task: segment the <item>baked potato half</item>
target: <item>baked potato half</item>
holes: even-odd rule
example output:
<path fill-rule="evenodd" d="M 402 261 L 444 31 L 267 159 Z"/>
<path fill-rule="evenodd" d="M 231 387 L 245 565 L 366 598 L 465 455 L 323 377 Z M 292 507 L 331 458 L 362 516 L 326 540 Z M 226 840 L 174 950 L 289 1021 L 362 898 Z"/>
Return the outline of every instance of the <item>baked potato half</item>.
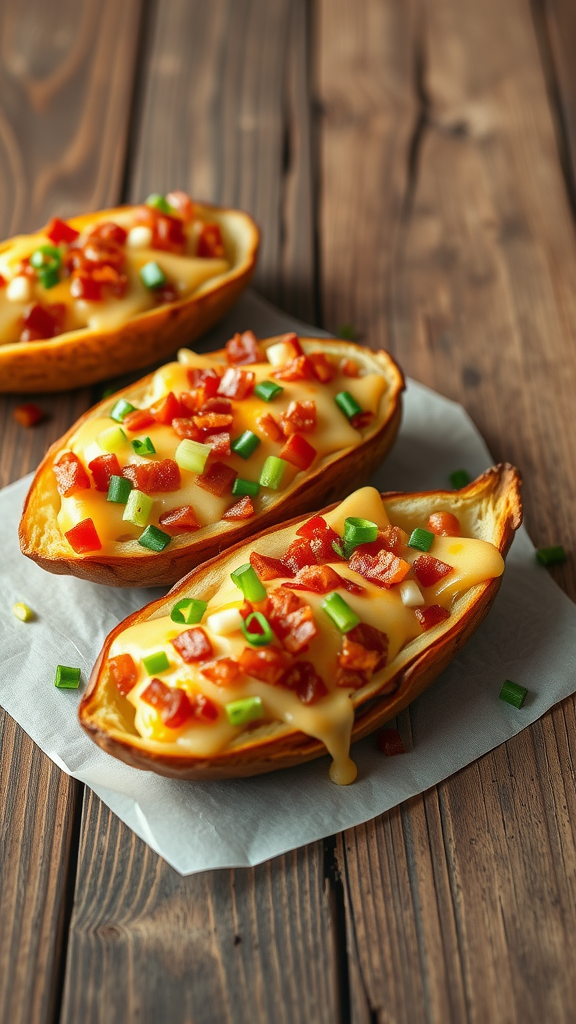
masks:
<path fill-rule="evenodd" d="M 382 494 L 367 486 L 308 520 L 303 516 L 252 537 L 194 570 L 165 596 L 125 619 L 107 637 L 79 708 L 81 726 L 105 751 L 134 767 L 181 779 L 209 780 L 254 775 L 298 764 L 331 752 L 333 781 L 347 784 L 356 776 L 348 746 L 394 717 L 432 683 L 481 622 L 497 594 L 506 553 L 522 518 L 519 472 L 510 465 L 495 466 L 460 491 Z M 358 530 L 374 525 L 379 539 L 360 544 L 350 538 L 343 558 L 328 554 L 334 533 L 347 538 L 349 517 Z M 317 559 L 302 557 L 306 540 Z M 267 593 L 250 590 L 255 576 Z M 258 608 L 265 619 L 253 619 Z"/>

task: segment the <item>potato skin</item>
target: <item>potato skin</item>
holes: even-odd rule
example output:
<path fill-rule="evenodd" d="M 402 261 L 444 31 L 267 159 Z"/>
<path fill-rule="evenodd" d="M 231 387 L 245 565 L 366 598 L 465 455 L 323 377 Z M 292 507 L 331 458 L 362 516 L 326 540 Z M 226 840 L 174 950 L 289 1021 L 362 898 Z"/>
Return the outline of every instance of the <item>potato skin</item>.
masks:
<path fill-rule="evenodd" d="M 267 554 L 272 536 L 286 530 L 293 530 L 308 517 L 303 516 L 257 535 L 246 545 L 239 544 L 195 570 L 177 584 L 166 597 L 152 603 L 127 618 L 109 634 L 92 672 L 88 688 L 80 704 L 79 719 L 83 728 L 102 749 L 131 766 L 170 777 L 199 781 L 252 776 L 295 765 L 324 755 L 327 751 L 321 742 L 287 726 L 279 725 L 272 734 L 248 736 L 245 741 L 208 759 L 202 759 L 169 752 L 139 736 L 122 715 L 122 699 L 105 677 L 103 666 L 115 637 L 129 626 L 146 620 L 193 591 L 194 596 L 208 598 L 216 591 L 230 564 L 244 547 L 247 555 L 256 545 L 260 553 Z M 497 593 L 501 577 L 478 585 L 458 600 L 458 607 L 448 620 L 419 637 L 417 649 L 408 655 L 399 655 L 391 673 L 385 669 L 376 675 L 371 684 L 352 697 L 357 713 L 351 741 L 362 738 L 387 722 L 420 695 L 447 666 L 487 614 Z M 477 535 L 494 543 L 505 557 L 522 517 L 520 472 L 509 464 L 502 464 L 491 469 L 459 492 L 425 492 L 407 495 L 389 493 L 381 495 L 389 510 L 407 501 L 428 509 L 431 502 L 464 514 L 481 508 L 482 520 Z M 333 509 L 332 505 L 319 511 L 323 515 Z"/>
<path fill-rule="evenodd" d="M 52 467 L 71 436 L 88 419 L 97 415 L 111 400 L 106 399 L 87 412 L 49 450 L 39 466 L 26 499 L 19 530 L 21 550 L 49 572 L 70 575 L 111 586 L 149 586 L 172 585 L 197 565 L 254 532 L 254 520 L 241 521 L 233 525 L 216 524 L 202 536 L 192 535 L 192 539 L 177 538 L 161 553 L 141 551 L 127 556 L 76 555 L 63 540 L 59 547 L 54 540 L 59 499 Z M 272 502 L 266 511 L 259 513 L 259 529 L 265 529 L 283 520 L 313 509 L 322 503 L 340 498 L 364 482 L 389 451 L 395 441 L 401 418 L 401 396 L 405 386 L 402 372 L 388 353 L 371 351 L 349 342 L 301 338 L 304 347 L 322 348 L 341 358 L 354 358 L 384 373 L 388 383 L 388 390 L 382 400 L 383 414 L 362 442 L 345 455 L 324 458 L 317 469 L 296 480 Z M 134 398 L 145 390 L 151 379 L 151 375 L 117 393 L 114 398 Z M 260 342 L 265 349 L 278 339 L 271 338 Z"/>
<path fill-rule="evenodd" d="M 195 205 L 211 216 L 225 229 L 227 225 L 238 239 L 238 250 L 230 271 L 214 284 L 202 286 L 200 293 L 174 303 L 165 304 L 135 317 L 119 328 L 103 331 L 86 329 L 68 332 L 52 340 L 0 345 L 0 392 L 49 392 L 69 390 L 121 375 L 147 366 L 160 359 L 169 357 L 179 346 L 190 344 L 218 322 L 238 299 L 252 276 L 255 267 L 259 243 L 259 231 L 253 220 L 244 212 L 203 204 Z M 105 212 L 111 219 L 124 208 L 116 208 Z M 12 243 L 8 240 L 0 246 L 1 252 Z M 69 218 L 74 222 L 83 218 Z"/>

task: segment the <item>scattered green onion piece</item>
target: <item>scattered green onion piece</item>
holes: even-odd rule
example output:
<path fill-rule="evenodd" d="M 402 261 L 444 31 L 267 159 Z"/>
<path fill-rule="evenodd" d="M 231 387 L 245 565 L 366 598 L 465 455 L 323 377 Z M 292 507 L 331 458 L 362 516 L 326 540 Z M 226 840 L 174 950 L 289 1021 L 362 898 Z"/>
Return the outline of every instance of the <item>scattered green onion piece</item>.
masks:
<path fill-rule="evenodd" d="M 353 396 L 347 391 L 342 391 L 335 395 L 335 401 L 340 409 L 349 420 L 354 416 L 362 412 L 362 408 Z"/>
<path fill-rule="evenodd" d="M 13 607 L 13 613 L 21 622 L 28 622 L 35 619 L 35 614 L 33 610 L 23 602 L 16 602 Z"/>
<path fill-rule="evenodd" d="M 170 205 L 162 194 L 156 193 L 151 193 L 145 201 L 145 205 L 156 208 L 161 212 L 172 216 L 175 212 L 174 208 Z"/>
<path fill-rule="evenodd" d="M 225 704 L 225 710 L 229 723 L 234 726 L 242 726 L 256 720 L 261 719 L 264 715 L 261 698 L 256 696 L 241 699 Z"/>
<path fill-rule="evenodd" d="M 148 656 L 143 658 L 142 661 L 148 675 L 152 676 L 170 669 L 170 663 L 166 654 L 165 651 L 161 650 L 153 653 Z"/>
<path fill-rule="evenodd" d="M 60 280 L 59 271 L 54 267 L 48 267 L 48 268 L 38 271 L 38 276 L 41 284 L 46 290 L 50 289 L 58 284 Z"/>
<path fill-rule="evenodd" d="M 546 547 L 537 549 L 536 554 L 537 560 L 543 565 L 547 566 L 564 563 L 567 558 L 565 551 L 562 545 L 558 545 L 556 546 Z"/>
<path fill-rule="evenodd" d="M 247 601 L 256 603 L 265 599 L 267 595 L 266 590 L 251 564 L 246 563 L 231 573 L 231 580 L 239 587 Z"/>
<path fill-rule="evenodd" d="M 104 389 L 103 390 L 101 394 L 101 399 L 103 400 L 110 397 L 114 394 L 117 389 L 113 387 L 108 387 Z"/>
<path fill-rule="evenodd" d="M 254 387 L 254 392 L 258 397 L 267 402 L 271 401 L 284 391 L 284 388 L 277 384 L 271 381 L 262 381 Z"/>
<path fill-rule="evenodd" d="M 207 602 L 196 599 L 191 598 L 178 601 L 173 607 L 170 614 L 171 621 L 181 624 L 195 624 L 201 621 L 207 607 Z"/>
<path fill-rule="evenodd" d="M 109 487 L 106 500 L 110 502 L 125 504 L 128 500 L 130 494 L 133 488 L 132 482 L 124 477 L 113 475 L 110 478 Z"/>
<path fill-rule="evenodd" d="M 76 689 L 79 687 L 81 672 L 80 668 L 70 667 L 58 665 L 56 669 L 55 682 L 55 686 L 59 688 L 70 689 Z"/>
<path fill-rule="evenodd" d="M 286 464 L 286 461 L 276 456 L 268 456 L 261 471 L 260 481 L 260 485 L 275 490 L 279 488 Z"/>
<path fill-rule="evenodd" d="M 351 341 L 355 341 L 358 337 L 358 333 L 352 325 L 348 324 L 344 324 L 338 329 L 337 336 L 342 339 Z"/>
<path fill-rule="evenodd" d="M 146 436 L 144 440 L 140 439 L 133 439 L 131 443 L 136 455 L 145 456 L 156 454 L 156 450 L 150 437 Z"/>
<path fill-rule="evenodd" d="M 465 469 L 459 469 L 451 473 L 449 478 L 453 488 L 456 489 L 460 489 L 467 485 L 471 480 L 470 474 Z"/>
<path fill-rule="evenodd" d="M 119 399 L 115 404 L 109 414 L 112 419 L 120 423 L 122 422 L 129 413 L 135 411 L 137 408 L 125 399 Z"/>
<path fill-rule="evenodd" d="M 428 552 L 434 539 L 434 534 L 426 529 L 421 528 L 417 528 L 412 531 L 408 543 L 409 547 L 426 552 Z"/>
<path fill-rule="evenodd" d="M 344 529 L 344 550 L 347 557 L 357 546 L 375 541 L 378 536 L 378 527 L 376 523 L 362 518 L 352 517 L 345 518 Z"/>
<path fill-rule="evenodd" d="M 128 444 L 128 439 L 126 433 L 118 426 L 108 428 L 96 435 L 96 441 L 103 450 L 110 453 L 114 453 L 120 450 Z"/>
<path fill-rule="evenodd" d="M 500 699 L 518 708 L 522 707 L 528 692 L 527 689 L 510 680 L 505 680 L 499 695 Z"/>
<path fill-rule="evenodd" d="M 61 264 L 62 256 L 60 249 L 55 246 L 46 244 L 38 247 L 30 256 L 30 265 L 39 271 L 54 270 L 58 270 Z"/>
<path fill-rule="evenodd" d="M 139 544 L 155 552 L 159 552 L 165 549 L 170 543 L 172 539 L 170 535 L 159 529 L 153 525 L 148 525 L 138 539 Z"/>
<path fill-rule="evenodd" d="M 354 611 L 340 595 L 336 592 L 331 592 L 321 603 L 321 607 L 329 616 L 340 632 L 347 633 L 360 623 L 360 620 Z"/>
<path fill-rule="evenodd" d="M 231 444 L 231 450 L 236 454 L 246 460 L 251 456 L 260 443 L 260 438 L 250 430 L 246 430 L 236 439 Z"/>
<path fill-rule="evenodd" d="M 156 261 L 150 261 L 143 266 L 140 270 L 140 278 L 145 287 L 152 290 L 162 287 L 166 284 L 166 277 L 162 269 Z"/>
<path fill-rule="evenodd" d="M 126 503 L 126 506 L 122 517 L 124 521 L 130 522 L 134 525 L 140 527 L 145 527 L 147 523 L 153 504 L 153 499 L 138 489 L 133 489 L 130 493 Z"/>
<path fill-rule="evenodd" d="M 241 478 L 237 477 L 234 482 L 232 490 L 232 494 L 235 496 L 243 496 L 247 495 L 254 497 L 258 495 L 260 486 L 259 483 Z"/>
<path fill-rule="evenodd" d="M 205 465 L 211 450 L 209 446 L 190 439 L 183 439 L 177 447 L 174 457 L 180 468 L 188 470 L 194 473 L 201 474 L 204 470 Z"/>
<path fill-rule="evenodd" d="M 273 634 L 270 626 L 265 616 L 259 612 L 252 612 L 247 618 L 242 620 L 241 629 L 246 640 L 253 646 L 259 647 L 269 645 L 273 640 Z M 250 623 L 256 621 L 263 631 L 261 634 L 250 630 Z"/>
<path fill-rule="evenodd" d="M 332 548 L 337 555 L 343 558 L 347 557 L 346 554 L 346 548 L 343 541 L 332 541 Z"/>

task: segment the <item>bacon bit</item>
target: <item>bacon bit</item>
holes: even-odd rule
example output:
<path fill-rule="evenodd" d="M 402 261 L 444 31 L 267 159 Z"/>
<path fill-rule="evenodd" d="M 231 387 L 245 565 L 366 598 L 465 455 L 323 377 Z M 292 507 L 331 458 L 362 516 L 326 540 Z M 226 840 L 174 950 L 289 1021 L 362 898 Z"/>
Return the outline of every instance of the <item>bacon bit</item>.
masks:
<path fill-rule="evenodd" d="M 277 588 L 269 593 L 268 598 L 268 606 L 267 615 L 271 624 L 274 619 L 279 623 L 279 627 L 282 628 L 281 620 L 302 606 L 302 601 L 297 595 L 290 591 L 285 591 L 281 588 Z M 254 610 L 250 607 L 250 611 Z"/>
<path fill-rule="evenodd" d="M 450 536 L 458 538 L 461 534 L 461 528 L 458 518 L 450 512 L 437 512 L 430 515 L 427 525 L 428 530 L 436 535 L 446 537 Z"/>
<path fill-rule="evenodd" d="M 358 430 L 364 429 L 367 426 L 374 420 L 374 413 L 367 411 L 363 411 L 352 416 L 350 422 L 353 427 Z"/>
<path fill-rule="evenodd" d="M 183 412 L 193 415 L 198 414 L 205 402 L 205 388 L 201 386 L 186 392 L 181 392 L 178 396 Z"/>
<path fill-rule="evenodd" d="M 166 284 L 153 290 L 153 297 L 157 305 L 161 305 L 171 303 L 178 301 L 181 297 L 179 290 L 174 284 L 167 282 Z"/>
<path fill-rule="evenodd" d="M 187 368 L 187 375 L 189 382 L 193 388 L 204 387 L 206 393 L 206 397 L 213 397 L 217 392 L 220 381 L 225 371 L 224 367 L 221 368 L 210 367 L 206 368 Z"/>
<path fill-rule="evenodd" d="M 124 653 L 110 659 L 108 663 L 110 676 L 122 696 L 126 696 L 132 689 L 137 681 L 138 671 L 134 661 L 130 654 Z"/>
<path fill-rule="evenodd" d="M 182 416 L 183 411 L 180 403 L 171 390 L 166 396 L 155 403 L 149 408 L 149 412 L 157 422 L 168 425 L 171 424 L 173 419 Z"/>
<path fill-rule="evenodd" d="M 322 352 L 313 352 L 308 357 L 311 364 L 315 375 L 322 383 L 326 383 L 332 380 L 336 374 L 336 368 L 328 356 Z"/>
<path fill-rule="evenodd" d="M 199 412 L 204 413 L 213 412 L 223 414 L 228 414 L 232 412 L 232 404 L 229 399 L 222 397 L 211 397 L 204 402 Z"/>
<path fill-rule="evenodd" d="M 93 476 L 96 490 L 103 492 L 107 492 L 109 488 L 112 475 L 121 476 L 121 468 L 116 454 L 105 454 L 95 458 L 88 464 L 88 468 L 91 472 Z"/>
<path fill-rule="evenodd" d="M 303 355 L 303 351 L 298 337 L 295 332 L 289 332 L 275 339 L 275 344 L 280 344 L 291 347 L 292 352 L 292 359 Z"/>
<path fill-rule="evenodd" d="M 57 246 L 62 242 L 68 244 L 79 237 L 79 232 L 66 222 L 54 216 L 49 223 L 45 233 L 50 240 Z"/>
<path fill-rule="evenodd" d="M 371 676 L 379 659 L 378 651 L 374 651 L 368 650 L 360 644 L 353 641 L 348 636 L 344 636 L 341 650 L 338 656 L 338 662 L 341 667 L 345 669 L 365 672 Z"/>
<path fill-rule="evenodd" d="M 46 306 L 37 303 L 33 303 L 25 308 L 23 319 L 23 329 L 20 335 L 20 342 L 28 342 L 49 339 L 61 333 L 66 310 L 64 304 L 59 303 Z"/>
<path fill-rule="evenodd" d="M 206 722 L 210 722 L 215 721 L 218 717 L 218 709 L 215 703 L 202 693 L 197 693 L 191 701 L 193 713 L 194 717 Z"/>
<path fill-rule="evenodd" d="M 288 381 L 311 380 L 314 378 L 313 366 L 305 355 L 301 355 L 287 362 L 284 367 L 274 371 L 272 375 L 276 378 Z"/>
<path fill-rule="evenodd" d="M 227 687 L 234 683 L 241 671 L 240 664 L 234 659 L 226 657 L 205 663 L 200 670 L 210 681 L 219 686 Z"/>
<path fill-rule="evenodd" d="M 219 383 L 218 391 L 218 395 L 242 400 L 250 396 L 253 392 L 255 380 L 255 374 L 251 371 L 244 371 L 230 366 L 224 373 Z"/>
<path fill-rule="evenodd" d="M 176 491 L 180 489 L 181 481 L 179 467 L 174 460 L 168 458 L 157 462 L 150 462 L 139 464 L 129 464 L 122 469 L 121 475 L 130 480 L 135 488 L 147 494 L 165 492 Z"/>
<path fill-rule="evenodd" d="M 140 696 L 143 701 L 156 709 L 159 713 L 162 721 L 168 728 L 177 729 L 193 716 L 192 706 L 185 691 L 181 688 L 168 686 L 158 678 L 153 678 L 149 684 Z"/>
<path fill-rule="evenodd" d="M 141 205 L 136 208 L 135 215 L 136 223 L 145 225 L 151 228 L 153 233 L 152 248 L 181 254 L 185 251 L 186 239 L 182 220 L 164 213 L 151 206 Z"/>
<path fill-rule="evenodd" d="M 283 583 L 282 586 L 293 590 L 303 590 L 321 594 L 327 593 L 340 587 L 344 587 L 346 581 L 333 569 L 328 565 L 308 565 L 297 572 L 293 580 Z"/>
<path fill-rule="evenodd" d="M 171 641 L 172 644 L 181 657 L 184 662 L 189 663 L 206 660 L 213 656 L 213 650 L 212 645 L 205 632 L 201 627 L 194 627 L 181 633 Z"/>
<path fill-rule="evenodd" d="M 279 685 L 294 691 L 303 704 L 310 705 L 315 703 L 327 694 L 328 690 L 324 682 L 317 672 L 313 664 L 307 661 L 297 661 L 285 671 L 279 681 Z"/>
<path fill-rule="evenodd" d="M 360 670 L 347 669 L 337 666 L 335 678 L 337 687 L 357 690 L 366 685 L 369 681 L 369 674 Z"/>
<path fill-rule="evenodd" d="M 58 462 L 54 464 L 53 469 L 56 479 L 58 492 L 63 496 L 67 497 L 81 490 L 90 488 L 90 481 L 85 469 L 77 456 L 71 452 L 66 452 L 60 458 Z"/>
<path fill-rule="evenodd" d="M 304 433 L 316 430 L 317 419 L 316 403 L 312 400 L 305 400 L 303 401 L 292 401 L 281 418 L 280 423 L 281 428 L 285 436 L 289 436 L 297 433 Z"/>
<path fill-rule="evenodd" d="M 261 361 L 262 357 L 259 349 L 258 340 L 253 332 L 249 330 L 242 333 L 237 333 L 225 344 L 226 357 L 229 364 L 234 365 L 243 365 L 257 363 Z"/>
<path fill-rule="evenodd" d="M 421 586 L 426 587 L 432 586 L 444 577 L 453 572 L 453 567 L 430 555 L 425 554 L 418 557 L 414 562 L 412 567 L 415 575 Z"/>
<path fill-rule="evenodd" d="M 215 462 L 208 470 L 207 472 L 197 477 L 196 484 L 219 497 L 228 491 L 230 491 L 237 476 L 237 472 L 223 462 Z"/>
<path fill-rule="evenodd" d="M 271 413 L 265 413 L 256 418 L 256 425 L 259 431 L 268 439 L 274 442 L 277 442 L 283 439 L 282 431 L 277 421 Z"/>
<path fill-rule="evenodd" d="M 76 553 L 81 554 L 100 550 L 102 546 L 92 519 L 86 518 L 64 533 L 65 538 Z"/>
<path fill-rule="evenodd" d="M 304 470 L 308 469 L 314 460 L 317 454 L 316 449 L 303 437 L 297 434 L 292 434 L 284 445 L 279 453 L 279 457 L 295 466 L 300 470 Z"/>
<path fill-rule="evenodd" d="M 240 666 L 243 672 L 259 680 L 273 685 L 277 683 L 290 662 L 290 657 L 285 652 L 274 646 L 257 649 L 245 647 L 240 656 Z"/>
<path fill-rule="evenodd" d="M 285 647 L 290 653 L 295 655 L 303 651 L 307 650 L 310 643 L 318 634 L 318 628 L 314 620 L 312 608 L 309 606 L 304 606 L 287 616 L 286 623 L 288 626 L 288 630 L 282 638 L 283 643 Z"/>
<path fill-rule="evenodd" d="M 387 634 L 377 628 L 366 623 L 360 623 L 346 634 L 347 638 L 354 643 L 359 645 L 369 651 L 375 651 L 379 656 L 374 668 L 375 672 L 379 671 L 386 664 L 389 646 L 389 639 Z"/>
<path fill-rule="evenodd" d="M 89 274 L 83 274 L 78 272 L 73 277 L 70 287 L 70 294 L 75 299 L 81 299 L 89 302 L 102 300 L 102 285 Z"/>
<path fill-rule="evenodd" d="M 97 238 L 114 244 L 122 247 L 126 243 L 127 235 L 127 231 L 119 225 L 110 221 L 98 223 L 90 232 L 90 238 Z M 78 231 L 74 234 L 78 237 Z"/>
<path fill-rule="evenodd" d="M 388 728 L 380 731 L 377 735 L 377 743 L 380 750 L 387 756 L 393 756 L 405 753 L 404 743 L 397 729 Z"/>
<path fill-rule="evenodd" d="M 3 275 L 0 274 L 0 288 L 5 287 L 7 284 L 8 283 L 6 279 Z"/>
<path fill-rule="evenodd" d="M 387 526 L 385 529 L 379 532 L 378 537 L 375 541 L 359 545 L 354 551 L 361 555 L 365 555 L 376 556 L 382 550 L 390 551 L 399 556 L 403 553 L 409 536 L 400 528 L 393 526 Z"/>
<path fill-rule="evenodd" d="M 193 420 L 196 426 L 209 434 L 220 433 L 227 428 L 231 428 L 233 421 L 233 415 L 214 412 L 208 412 L 208 413 L 194 416 Z"/>
<path fill-rule="evenodd" d="M 204 434 L 195 424 L 193 418 L 176 418 L 172 420 L 172 427 L 177 435 L 180 437 L 202 442 L 204 439 Z"/>
<path fill-rule="evenodd" d="M 285 554 L 281 559 L 282 564 L 289 570 L 291 575 L 295 575 L 300 570 L 307 566 L 316 565 L 317 561 L 316 557 L 312 550 L 310 541 L 304 538 L 298 538 L 293 541 L 288 548 Z"/>
<path fill-rule="evenodd" d="M 414 609 L 417 618 L 424 630 L 427 630 L 448 618 L 450 613 L 446 609 L 437 605 L 433 605 L 428 607 L 422 608 L 418 607 Z"/>
<path fill-rule="evenodd" d="M 293 572 L 288 568 L 278 559 L 268 556 L 262 555 L 252 550 L 249 560 L 252 566 L 261 580 L 266 581 L 282 577 L 292 576 Z"/>
<path fill-rule="evenodd" d="M 382 550 L 375 556 L 359 553 L 356 548 L 349 561 L 349 567 L 377 585 L 389 589 L 393 584 L 401 582 L 411 568 L 409 564 L 388 551 Z"/>
<path fill-rule="evenodd" d="M 192 531 L 199 529 L 200 525 L 197 520 L 193 509 L 190 504 L 164 512 L 159 518 L 159 522 L 162 527 L 175 530 Z"/>
<path fill-rule="evenodd" d="M 351 359 L 346 358 L 341 361 L 340 368 L 343 375 L 353 378 L 358 378 L 360 375 L 360 370 L 356 361 Z"/>
<path fill-rule="evenodd" d="M 174 190 L 166 195 L 166 200 L 171 207 L 177 212 L 185 223 L 189 223 L 194 218 L 194 207 L 191 198 L 183 190 Z"/>
<path fill-rule="evenodd" d="M 316 516 L 304 523 L 296 532 L 298 536 L 302 536 L 310 540 L 311 549 L 318 560 L 322 559 L 333 560 L 342 558 L 333 548 L 334 543 L 341 544 L 342 540 L 338 533 L 328 526 L 326 522 L 322 516 Z"/>
<path fill-rule="evenodd" d="M 130 432 L 136 432 L 144 429 L 154 423 L 154 418 L 148 409 L 137 409 L 127 415 L 122 422 L 122 428 Z"/>
<path fill-rule="evenodd" d="M 210 447 L 215 454 L 226 456 L 231 456 L 230 438 L 230 434 L 226 432 L 216 434 L 212 434 L 201 438 L 202 441 Z"/>
<path fill-rule="evenodd" d="M 197 251 L 196 256 L 203 258 L 224 258 L 226 253 L 219 225 L 214 223 L 204 225 L 198 239 Z"/>
<path fill-rule="evenodd" d="M 13 411 L 13 419 L 22 426 L 28 428 L 36 425 L 44 419 L 45 414 L 39 406 L 34 403 L 27 403 L 15 407 Z"/>
<path fill-rule="evenodd" d="M 254 514 L 255 510 L 250 496 L 244 496 L 235 504 L 223 514 L 222 518 L 228 520 L 242 520 L 251 518 Z"/>

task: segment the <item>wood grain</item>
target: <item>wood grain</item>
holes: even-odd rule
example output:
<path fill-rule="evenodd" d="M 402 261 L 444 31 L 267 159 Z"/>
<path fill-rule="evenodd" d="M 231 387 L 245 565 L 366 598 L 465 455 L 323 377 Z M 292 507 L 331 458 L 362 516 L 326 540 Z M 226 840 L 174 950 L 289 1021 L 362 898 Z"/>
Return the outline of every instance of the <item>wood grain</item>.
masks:
<path fill-rule="evenodd" d="M 552 107 L 557 116 L 557 128 L 561 146 L 567 189 L 574 210 L 576 206 L 576 70 L 573 58 L 573 48 L 576 37 L 576 5 L 569 0 L 534 0 L 534 10 L 539 41 L 545 57 L 545 64 Z"/>

